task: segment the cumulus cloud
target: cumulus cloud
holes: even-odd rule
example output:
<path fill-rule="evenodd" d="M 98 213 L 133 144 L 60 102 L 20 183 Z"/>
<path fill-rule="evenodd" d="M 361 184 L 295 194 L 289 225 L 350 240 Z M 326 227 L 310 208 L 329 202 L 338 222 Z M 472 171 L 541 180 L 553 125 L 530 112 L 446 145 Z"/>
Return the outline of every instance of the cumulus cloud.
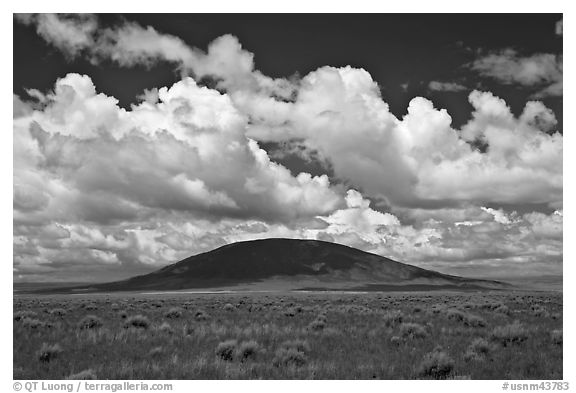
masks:
<path fill-rule="evenodd" d="M 95 15 L 39 14 L 16 14 L 15 19 L 25 24 L 36 26 L 37 32 L 49 43 L 55 46 L 68 56 L 76 56 L 83 51 L 95 64 L 103 59 L 111 60 L 122 66 L 145 65 L 149 66 L 159 61 L 173 63 L 179 68 L 183 76 L 193 75 L 197 80 L 208 77 L 215 80 L 217 88 L 228 90 L 262 91 L 288 100 L 294 93 L 294 85 L 289 81 L 281 78 L 275 79 L 266 76 L 254 68 L 253 54 L 243 49 L 237 38 L 229 34 L 216 38 L 208 47 L 207 51 L 190 47 L 180 38 L 159 32 L 151 26 L 144 27 L 132 22 L 126 22 L 118 26 L 101 28 Z"/>
<path fill-rule="evenodd" d="M 156 104 L 144 102 L 127 111 L 117 106 L 117 100 L 97 92 L 89 77 L 76 74 L 70 74 L 57 81 L 54 91 L 46 95 L 46 106 L 14 121 L 15 186 L 15 220 L 38 221 L 53 219 L 78 219 L 106 222 L 146 213 L 147 209 L 194 211 L 206 214 L 240 216 L 260 216 L 274 221 L 330 212 L 344 202 L 338 190 L 332 188 L 327 176 L 316 177 L 303 173 L 295 177 L 284 167 L 271 161 L 258 144 L 244 136 L 247 118 L 236 110 L 227 96 L 216 91 L 200 87 L 189 77 L 169 88 L 161 88 L 158 94 L 160 101 Z"/>
<path fill-rule="evenodd" d="M 428 85 L 428 88 L 433 91 L 455 92 L 464 91 L 468 89 L 467 87 L 455 82 L 446 82 L 434 81 L 430 81 Z"/>
<path fill-rule="evenodd" d="M 562 56 L 545 53 L 541 53 L 523 57 L 518 55 L 516 51 L 512 49 L 506 49 L 499 52 L 489 54 L 478 59 L 473 62 L 470 67 L 481 75 L 493 78 L 507 84 L 518 84 L 529 87 L 538 87 L 542 89 L 535 93 L 535 97 L 554 96 L 562 96 L 563 75 Z"/>
<path fill-rule="evenodd" d="M 295 138 L 330 161 L 336 177 L 342 179 L 363 190 L 368 196 L 384 198 L 394 205 L 415 207 L 469 202 L 488 203 L 548 203 L 559 206 L 562 199 L 562 134 L 553 132 L 557 121 L 552 112 L 539 101 L 528 102 L 521 117 L 516 118 L 504 101 L 487 92 L 473 91 L 469 96 L 469 101 L 475 108 L 472 119 L 459 130 L 451 128 L 451 116 L 444 109 L 436 109 L 431 101 L 417 96 L 410 102 L 407 114 L 400 120 L 392 114 L 379 94 L 377 85 L 366 71 L 360 69 L 323 67 L 302 78 L 296 99 L 292 102 L 281 102 L 261 96 L 230 94 L 235 103 L 254 120 L 247 134 L 256 139 L 278 141 Z M 486 153 L 473 149 L 473 142 L 480 140 L 488 146 Z"/>
<path fill-rule="evenodd" d="M 76 14 L 72 15 L 60 14 L 15 14 L 15 18 L 20 22 L 29 25 L 35 25 L 37 33 L 46 41 L 61 50 L 66 54 L 73 56 L 77 55 L 83 50 L 90 47 L 94 44 L 93 36 L 98 27 L 96 16 L 90 15 Z"/>

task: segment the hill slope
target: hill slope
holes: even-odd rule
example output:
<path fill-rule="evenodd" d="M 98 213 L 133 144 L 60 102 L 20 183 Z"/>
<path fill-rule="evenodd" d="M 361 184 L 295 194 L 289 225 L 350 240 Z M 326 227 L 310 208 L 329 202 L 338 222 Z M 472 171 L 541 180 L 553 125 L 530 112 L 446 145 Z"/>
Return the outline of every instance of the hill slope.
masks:
<path fill-rule="evenodd" d="M 417 286 L 451 288 L 499 288 L 505 285 L 495 281 L 469 279 L 443 274 L 394 261 L 387 258 L 338 244 L 321 241 L 274 238 L 233 243 L 208 252 L 190 257 L 152 273 L 121 281 L 93 286 L 89 289 L 110 291 L 121 290 L 176 290 L 196 288 L 217 288 L 251 284 L 268 285 L 270 289 L 279 288 L 299 289 L 309 287 L 325 289 L 341 289 L 362 288 L 383 289 L 393 286 Z"/>

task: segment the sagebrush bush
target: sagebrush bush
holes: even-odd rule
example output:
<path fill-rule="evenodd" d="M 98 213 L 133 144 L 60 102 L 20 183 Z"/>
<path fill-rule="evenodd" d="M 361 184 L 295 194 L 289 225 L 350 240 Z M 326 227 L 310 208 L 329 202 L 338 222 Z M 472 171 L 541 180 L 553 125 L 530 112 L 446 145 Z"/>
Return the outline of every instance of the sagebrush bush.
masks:
<path fill-rule="evenodd" d="M 158 330 L 164 333 L 169 334 L 174 334 L 174 331 L 172 327 L 169 323 L 165 322 L 163 322 L 158 328 Z"/>
<path fill-rule="evenodd" d="M 237 348 L 237 358 L 242 362 L 256 359 L 260 351 L 260 347 L 256 341 L 250 340 L 251 341 L 246 341 L 239 344 Z"/>
<path fill-rule="evenodd" d="M 528 334 L 526 329 L 517 321 L 515 321 L 511 324 L 505 325 L 494 328 L 491 335 L 492 339 L 498 342 L 504 346 L 507 346 L 511 344 L 520 344 L 528 338 Z"/>
<path fill-rule="evenodd" d="M 392 311 L 388 311 L 383 314 L 382 318 L 383 322 L 386 327 L 394 326 L 402 322 L 404 318 L 402 312 L 398 310 L 394 310 Z"/>
<path fill-rule="evenodd" d="M 553 343 L 557 345 L 562 345 L 563 343 L 563 333 L 562 329 L 557 329 L 550 332 L 550 336 L 552 340 Z"/>
<path fill-rule="evenodd" d="M 468 313 L 463 321 L 465 325 L 473 327 L 483 327 L 487 325 L 486 321 L 482 318 L 476 315 L 469 314 Z"/>
<path fill-rule="evenodd" d="M 452 371 L 454 367 L 454 361 L 447 353 L 440 348 L 435 348 L 433 351 L 425 355 L 418 369 L 418 374 L 423 377 L 430 377 L 436 379 L 446 379 Z"/>
<path fill-rule="evenodd" d="M 207 313 L 203 310 L 197 310 L 195 314 L 195 319 L 198 321 L 205 321 L 209 319 L 209 314 Z"/>
<path fill-rule="evenodd" d="M 20 320 L 21 325 L 26 328 L 32 329 L 49 328 L 53 326 L 50 324 L 35 318 L 34 318 L 25 317 Z"/>
<path fill-rule="evenodd" d="M 445 312 L 448 319 L 458 322 L 462 322 L 464 325 L 474 327 L 482 327 L 486 326 L 486 321 L 482 318 L 476 315 L 471 314 L 467 312 L 462 311 L 458 309 L 449 309 L 445 311 Z"/>
<path fill-rule="evenodd" d="M 510 311 L 508 307 L 505 305 L 501 304 L 492 310 L 495 311 L 493 312 L 500 313 L 506 315 L 510 315 Z"/>
<path fill-rule="evenodd" d="M 33 311 L 23 310 L 24 311 L 19 311 L 14 313 L 13 316 L 14 321 L 21 321 L 25 318 L 33 318 L 37 317 L 37 313 Z"/>
<path fill-rule="evenodd" d="M 314 320 L 308 325 L 308 330 L 313 331 L 322 331 L 326 326 L 326 322 L 325 318 L 318 318 Z"/>
<path fill-rule="evenodd" d="M 215 351 L 217 356 L 221 359 L 225 361 L 230 361 L 234 360 L 234 356 L 238 344 L 237 340 L 230 339 L 232 340 L 227 340 L 218 344 Z"/>
<path fill-rule="evenodd" d="M 477 353 L 482 354 L 488 354 L 491 350 L 492 347 L 490 343 L 485 339 L 480 337 L 473 340 L 470 344 L 469 349 Z"/>
<path fill-rule="evenodd" d="M 67 311 L 61 308 L 56 308 L 49 311 L 49 313 L 50 315 L 58 317 L 62 317 L 66 315 Z"/>
<path fill-rule="evenodd" d="M 103 326 L 103 323 L 101 319 L 94 315 L 88 315 L 78 322 L 78 328 L 82 330 L 85 329 L 92 329 L 99 328 Z"/>
<path fill-rule="evenodd" d="M 399 328 L 401 336 L 408 338 L 416 338 L 420 339 L 428 336 L 428 334 L 425 327 L 417 323 L 402 323 Z"/>
<path fill-rule="evenodd" d="M 136 315 L 128 318 L 124 324 L 124 328 L 133 328 L 146 329 L 150 326 L 150 322 L 148 318 L 142 315 Z"/>
<path fill-rule="evenodd" d="M 297 313 L 298 312 L 294 307 L 290 307 L 285 310 L 284 311 L 284 315 L 290 317 L 294 317 Z"/>
<path fill-rule="evenodd" d="M 77 373 L 69 375 L 66 379 L 69 380 L 94 380 L 98 379 L 97 375 L 93 369 L 87 369 Z"/>
<path fill-rule="evenodd" d="M 466 313 L 460 310 L 456 309 L 448 309 L 446 310 L 445 311 L 446 317 L 450 320 L 461 322 L 466 318 Z"/>
<path fill-rule="evenodd" d="M 275 353 L 273 360 L 273 365 L 276 367 L 285 366 L 289 366 L 300 367 L 306 364 L 307 358 L 305 353 L 294 348 L 279 348 Z"/>
<path fill-rule="evenodd" d="M 468 361 L 480 361 L 485 359 L 492 349 L 491 345 L 486 339 L 482 338 L 476 338 L 471 342 L 464 355 L 464 359 Z"/>
<path fill-rule="evenodd" d="M 298 339 L 294 339 L 296 340 L 289 340 L 285 341 L 281 344 L 281 348 L 288 349 L 294 349 L 300 352 L 305 353 L 309 352 L 310 350 L 310 346 L 308 342 L 304 340 Z"/>
<path fill-rule="evenodd" d="M 175 308 L 172 308 L 167 312 L 165 316 L 170 319 L 180 318 L 182 315 L 182 310 L 178 308 L 174 307 Z"/>
<path fill-rule="evenodd" d="M 42 362 L 49 362 L 53 360 L 59 356 L 64 351 L 59 344 L 50 345 L 43 343 L 40 349 L 37 354 L 38 360 Z"/>

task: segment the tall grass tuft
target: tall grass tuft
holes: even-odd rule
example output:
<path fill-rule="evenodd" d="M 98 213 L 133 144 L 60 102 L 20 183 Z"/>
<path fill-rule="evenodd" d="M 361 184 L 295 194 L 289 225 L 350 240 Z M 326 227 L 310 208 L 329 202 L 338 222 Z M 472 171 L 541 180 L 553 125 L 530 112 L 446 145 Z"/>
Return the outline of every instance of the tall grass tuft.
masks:
<path fill-rule="evenodd" d="M 69 375 L 66 379 L 69 380 L 94 380 L 98 379 L 97 375 L 93 369 L 87 369 L 77 373 Z"/>
<path fill-rule="evenodd" d="M 225 361 L 233 361 L 235 352 L 238 344 L 237 340 L 230 339 L 223 342 L 219 343 L 215 350 L 217 357 Z"/>
<path fill-rule="evenodd" d="M 48 345 L 44 342 L 42 346 L 37 353 L 38 360 L 42 362 L 49 362 L 57 358 L 64 351 L 59 344 Z"/>
<path fill-rule="evenodd" d="M 257 358 L 261 350 L 257 342 L 253 340 L 249 340 L 251 341 L 246 341 L 239 344 L 237 348 L 236 355 L 238 359 L 242 362 L 253 360 Z"/>
<path fill-rule="evenodd" d="M 519 321 L 515 321 L 511 324 L 505 325 L 494 328 L 491 334 L 492 339 L 498 342 L 504 346 L 508 346 L 512 344 L 520 344 L 528 338 L 528 332 Z"/>
<path fill-rule="evenodd" d="M 103 326 L 103 324 L 102 320 L 94 315 L 88 315 L 78 322 L 78 329 L 84 330 L 89 329 L 94 329 L 99 328 Z"/>
<path fill-rule="evenodd" d="M 148 329 L 150 325 L 150 322 L 148 318 L 142 315 L 136 315 L 128 318 L 124 324 L 124 328 L 129 328 Z"/>
<path fill-rule="evenodd" d="M 418 369 L 418 374 L 423 377 L 430 377 L 434 379 L 446 379 L 452 371 L 454 367 L 454 360 L 444 351 L 438 347 L 431 352 L 425 355 Z"/>

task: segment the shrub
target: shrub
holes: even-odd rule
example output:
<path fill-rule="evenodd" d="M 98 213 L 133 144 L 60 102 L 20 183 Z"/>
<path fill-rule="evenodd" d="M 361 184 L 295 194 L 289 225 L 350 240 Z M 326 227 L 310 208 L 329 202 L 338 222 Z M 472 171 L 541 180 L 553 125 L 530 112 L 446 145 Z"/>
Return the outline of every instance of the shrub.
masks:
<path fill-rule="evenodd" d="M 173 307 L 175 308 L 171 308 L 166 314 L 166 318 L 174 319 L 182 316 L 182 312 L 179 308 Z"/>
<path fill-rule="evenodd" d="M 436 379 L 446 379 L 446 378 L 454 368 L 454 361 L 449 355 L 440 348 L 435 348 L 433 351 L 425 355 L 419 367 L 418 372 L 420 376 L 429 377 Z"/>
<path fill-rule="evenodd" d="M 400 333 L 403 337 L 416 338 L 424 338 L 428 335 L 426 331 L 425 327 L 417 323 L 402 323 L 400 326 Z"/>
<path fill-rule="evenodd" d="M 563 343 L 563 333 L 562 329 L 558 329 L 550 332 L 550 335 L 553 343 L 557 345 L 562 345 Z"/>
<path fill-rule="evenodd" d="M 82 330 L 85 329 L 94 329 L 103 326 L 101 319 L 93 315 L 86 315 L 78 324 L 78 328 Z"/>
<path fill-rule="evenodd" d="M 464 325 L 474 327 L 482 327 L 487 325 L 484 319 L 478 316 L 456 309 L 446 309 L 446 315 L 448 319 L 458 322 L 462 322 Z"/>
<path fill-rule="evenodd" d="M 468 361 L 479 361 L 484 359 L 488 355 L 491 350 L 491 345 L 486 339 L 482 338 L 477 338 L 472 341 L 464 355 L 464 359 Z"/>
<path fill-rule="evenodd" d="M 195 314 L 195 319 L 198 321 L 205 321 L 209 319 L 209 316 L 205 311 L 201 310 L 197 310 Z"/>
<path fill-rule="evenodd" d="M 526 330 L 518 321 L 514 321 L 514 323 L 502 326 L 499 326 L 493 329 L 491 336 L 494 340 L 500 342 L 504 346 L 512 344 L 518 344 L 524 341 L 529 337 Z"/>
<path fill-rule="evenodd" d="M 53 326 L 52 325 L 48 323 L 46 323 L 38 319 L 34 318 L 25 317 L 20 320 L 20 321 L 23 327 L 33 329 L 43 328 L 48 327 L 48 328 Z"/>
<path fill-rule="evenodd" d="M 477 353 L 485 355 L 489 353 L 491 349 L 491 345 L 490 344 L 486 339 L 482 338 L 475 338 L 471 343 L 469 347 L 469 349 Z"/>
<path fill-rule="evenodd" d="M 486 322 L 484 319 L 480 317 L 475 315 L 467 314 L 463 322 L 464 322 L 465 325 L 473 327 L 482 327 L 486 326 Z"/>
<path fill-rule="evenodd" d="M 290 317 L 294 317 L 298 311 L 293 307 L 290 307 L 284 311 L 284 315 Z"/>
<path fill-rule="evenodd" d="M 448 319 L 453 321 L 460 322 L 464 321 L 466 317 L 466 313 L 460 310 L 456 309 L 449 309 L 445 311 L 445 312 Z"/>
<path fill-rule="evenodd" d="M 273 360 L 273 364 L 275 367 L 286 366 L 291 366 L 298 367 L 302 366 L 306 364 L 307 360 L 305 353 L 298 350 L 294 348 L 279 348 L 276 352 Z"/>
<path fill-rule="evenodd" d="M 243 362 L 245 361 L 252 360 L 256 358 L 260 350 L 260 348 L 257 342 L 253 340 L 243 342 L 238 346 L 237 351 L 237 356 L 239 360 Z"/>
<path fill-rule="evenodd" d="M 168 334 L 173 334 L 174 332 L 174 331 L 169 323 L 165 322 L 161 324 L 158 329 L 162 332 Z"/>
<path fill-rule="evenodd" d="M 296 340 L 290 340 L 286 341 L 281 344 L 281 348 L 288 349 L 294 349 L 300 352 L 305 353 L 309 352 L 310 351 L 310 347 L 307 341 L 299 339 L 294 339 Z"/>
<path fill-rule="evenodd" d="M 53 316 L 62 317 L 66 315 L 66 310 L 65 310 L 61 308 L 57 308 L 49 311 L 49 314 Z"/>
<path fill-rule="evenodd" d="M 312 331 L 321 331 L 325 328 L 326 324 L 326 323 L 325 319 L 318 319 L 318 318 L 314 320 L 308 325 L 308 329 Z"/>
<path fill-rule="evenodd" d="M 387 311 L 387 312 L 383 314 L 383 321 L 385 326 L 387 327 L 394 326 L 402 322 L 403 320 L 403 316 L 402 312 L 398 310 L 393 310 L 395 311 Z"/>
<path fill-rule="evenodd" d="M 223 342 L 219 343 L 215 351 L 217 356 L 221 359 L 227 361 L 232 361 L 234 358 L 234 353 L 238 344 L 236 340 L 228 340 Z"/>
<path fill-rule="evenodd" d="M 96 374 L 95 373 L 92 369 L 87 369 L 75 374 L 72 374 L 65 379 L 70 380 L 94 380 L 98 379 Z"/>
<path fill-rule="evenodd" d="M 510 315 L 510 311 L 508 307 L 506 305 L 500 304 L 493 310 L 494 312 L 499 313 L 506 315 Z"/>
<path fill-rule="evenodd" d="M 150 325 L 148 318 L 142 315 L 134 315 L 136 316 L 128 317 L 124 325 L 124 328 L 134 328 L 147 329 Z"/>
<path fill-rule="evenodd" d="M 37 354 L 39 361 L 44 362 L 49 362 L 58 357 L 63 351 L 59 344 L 49 345 L 45 343 L 44 342 L 41 348 L 38 352 Z"/>
<path fill-rule="evenodd" d="M 21 321 L 25 318 L 35 318 L 37 315 L 37 313 L 33 311 L 23 310 L 25 311 L 19 311 L 14 313 L 13 316 L 14 321 Z"/>

